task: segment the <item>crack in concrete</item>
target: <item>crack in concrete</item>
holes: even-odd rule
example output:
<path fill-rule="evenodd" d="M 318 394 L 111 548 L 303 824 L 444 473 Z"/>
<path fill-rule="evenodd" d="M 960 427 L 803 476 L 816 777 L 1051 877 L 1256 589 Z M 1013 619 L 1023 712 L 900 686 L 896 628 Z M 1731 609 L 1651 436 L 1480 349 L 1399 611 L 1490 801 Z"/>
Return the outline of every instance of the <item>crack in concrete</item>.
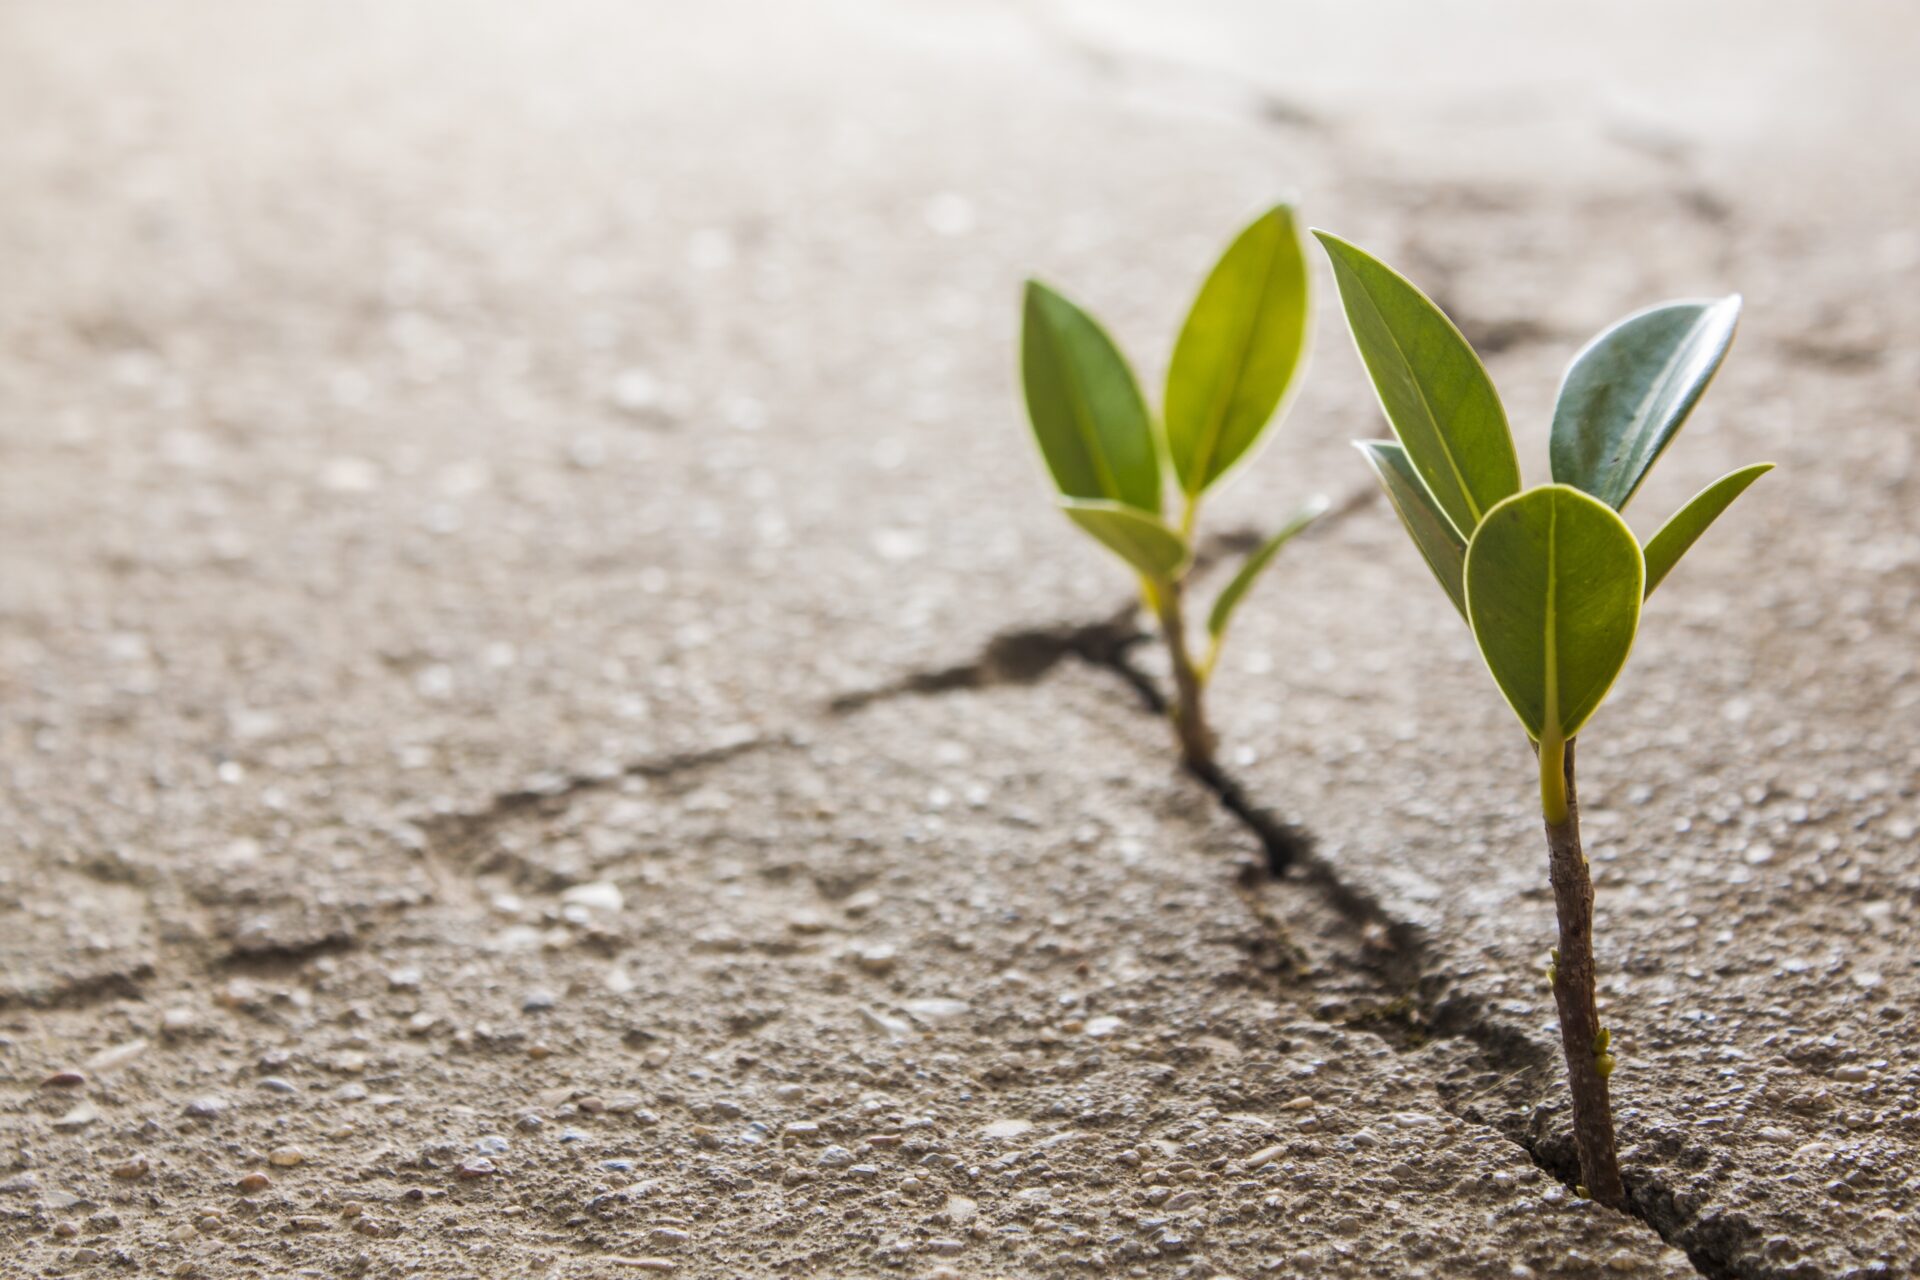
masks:
<path fill-rule="evenodd" d="M 1030 22 L 1043 39 L 1050 40 L 1068 61 L 1084 69 L 1096 83 L 1136 88 L 1163 95 L 1163 99 L 1197 105 L 1210 105 L 1235 115 L 1253 127 L 1290 132 L 1329 135 L 1335 131 L 1334 122 L 1300 101 L 1285 96 L 1252 76 L 1218 64 L 1182 59 L 1103 42 L 1085 30 L 1068 15 L 1043 5 L 1027 12 Z"/>
<path fill-rule="evenodd" d="M 122 969 L 74 976 L 40 988 L 0 991 L 0 1011 L 22 1008 L 32 1010 L 81 1009 L 115 999 L 137 999 L 143 995 L 145 985 L 155 977 L 155 965 L 143 960 Z"/>
<path fill-rule="evenodd" d="M 581 795 L 613 786 L 628 778 L 663 779 L 683 772 L 727 762 L 740 756 L 787 740 L 784 735 L 747 735 L 710 746 L 643 759 L 608 769 L 538 775 L 519 787 L 497 793 L 480 809 L 433 815 L 413 823 L 429 846 L 456 845 L 535 808 L 550 816 Z"/>
<path fill-rule="evenodd" d="M 700 748 L 641 759 L 606 769 L 541 775 L 516 788 L 494 794 L 484 806 L 473 810 L 436 814 L 411 823 L 418 836 L 410 842 L 422 859 L 433 882 L 448 896 L 471 895 L 470 871 L 476 848 L 492 833 L 523 816 L 535 815 L 549 818 L 565 810 L 575 799 L 634 778 L 657 780 L 723 764 L 760 750 L 791 744 L 793 738 L 788 733 L 748 734 Z"/>
<path fill-rule="evenodd" d="M 1340 1023 L 1404 1051 L 1435 1037 L 1466 1039 L 1492 1069 L 1511 1080 L 1542 1078 L 1539 1088 L 1550 1091 L 1558 1056 L 1517 1022 L 1499 1015 L 1481 998 L 1455 989 L 1427 929 L 1395 916 L 1375 894 L 1350 880 L 1318 851 L 1310 831 L 1257 803 L 1242 782 L 1217 764 L 1188 772 L 1258 841 L 1265 855 L 1264 876 L 1249 867 L 1236 884 L 1243 902 L 1273 947 L 1285 957 L 1302 955 L 1289 930 L 1262 894 L 1262 881 L 1288 879 L 1312 891 L 1352 930 L 1372 977 L 1386 998 L 1378 1008 Z M 840 715 L 888 698 L 1013 684 L 1034 685 L 1062 661 L 1075 657 L 1116 677 L 1134 692 L 1143 711 L 1163 718 L 1169 701 L 1155 678 L 1132 659 L 1135 650 L 1152 637 L 1139 625 L 1137 608 L 1130 606 L 1100 621 L 1020 629 L 995 636 L 976 659 L 836 698 L 828 709 Z M 1628 1172 L 1629 1214 L 1684 1254 L 1706 1280 L 1767 1280 L 1738 1270 L 1733 1260 L 1746 1240 L 1727 1230 L 1709 1232 L 1677 1205 L 1677 1191 L 1643 1168 Z M 1539 1101 L 1524 1120 L 1512 1111 L 1486 1118 L 1472 1103 L 1441 1091 L 1440 1102 L 1451 1115 L 1494 1131 L 1520 1147 L 1535 1165 L 1577 1194 L 1580 1176 L 1571 1136 L 1547 1131 L 1548 1104 Z M 1388 1024 L 1404 1024 L 1413 1035 L 1395 1036 Z M 1238 539 L 1230 535 L 1215 542 L 1216 553 Z"/>
<path fill-rule="evenodd" d="M 1552 1075 L 1558 1056 L 1516 1022 L 1499 1016 L 1479 997 L 1450 990 L 1452 982 L 1425 928 L 1395 917 L 1375 895 L 1346 878 L 1318 852 L 1310 833 L 1251 801 L 1247 787 L 1218 765 L 1207 771 L 1190 771 L 1263 844 L 1270 878 L 1292 877 L 1315 892 L 1355 931 L 1375 977 L 1388 996 L 1386 1019 L 1349 1019 L 1341 1024 L 1377 1036 L 1400 1052 L 1415 1046 L 1377 1023 L 1403 1020 L 1423 1038 L 1461 1038 L 1472 1043 L 1489 1066 L 1510 1079 Z M 1733 1230 L 1703 1231 L 1697 1217 L 1679 1209 L 1677 1191 L 1647 1170 L 1628 1171 L 1629 1214 L 1683 1254 L 1706 1280 L 1768 1280 L 1739 1270 L 1733 1260 L 1746 1240 Z M 1547 1103 L 1538 1103 L 1525 1123 L 1512 1114 L 1485 1119 L 1465 1102 L 1441 1092 L 1441 1106 L 1461 1120 L 1493 1129 L 1523 1149 L 1535 1165 L 1578 1194 L 1581 1179 L 1571 1134 L 1546 1130 Z M 1258 880 L 1243 876 L 1237 888 L 1250 913 L 1282 952 L 1298 953 L 1284 923 L 1264 900 Z M 1128 659 L 1129 646 L 1121 648 L 1105 666 L 1137 692 L 1148 710 L 1164 714 L 1167 699 L 1152 678 Z"/>
<path fill-rule="evenodd" d="M 901 696 L 931 696 L 959 690 L 1036 684 L 1064 660 L 1077 657 L 1093 665 L 1111 667 L 1126 650 L 1150 638 L 1138 623 L 1138 605 L 1132 602 L 1105 619 L 1089 623 L 1045 626 L 1004 631 L 990 638 L 978 657 L 949 666 L 911 674 L 881 686 L 840 694 L 829 701 L 828 711 L 839 716 L 878 702 Z"/>

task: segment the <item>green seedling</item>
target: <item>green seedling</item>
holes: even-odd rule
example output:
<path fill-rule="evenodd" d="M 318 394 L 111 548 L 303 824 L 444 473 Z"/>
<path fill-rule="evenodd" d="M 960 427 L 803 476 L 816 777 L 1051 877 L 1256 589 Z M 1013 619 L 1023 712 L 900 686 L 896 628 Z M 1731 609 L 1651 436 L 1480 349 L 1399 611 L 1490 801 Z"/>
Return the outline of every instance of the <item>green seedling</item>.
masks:
<path fill-rule="evenodd" d="M 1551 427 L 1551 483 L 1525 490 L 1502 403 L 1471 345 L 1437 306 L 1405 278 L 1345 240 L 1315 232 L 1330 256 L 1353 337 L 1396 439 L 1357 442 L 1427 564 L 1467 623 L 1490 672 L 1536 748 L 1559 940 L 1546 971 L 1557 1005 L 1572 1097 L 1575 1137 L 1586 1194 L 1612 1207 L 1625 1207 L 1607 1088 L 1617 1050 L 1595 1004 L 1592 885 L 1579 834 L 1573 743 L 1626 664 L 1644 602 L 1718 515 L 1772 464 L 1746 466 L 1717 480 L 1689 501 L 1642 546 L 1619 514 L 1696 405 L 1731 344 L 1740 305 L 1739 297 L 1666 303 L 1632 315 L 1601 333 L 1574 358 L 1561 386 Z"/>
<path fill-rule="evenodd" d="M 1162 417 L 1151 413 L 1125 357 L 1096 321 L 1060 294 L 1035 280 L 1025 286 L 1021 357 L 1025 399 L 1034 434 L 1068 516 L 1137 572 L 1145 607 L 1155 616 L 1170 655 L 1175 692 L 1169 711 L 1183 761 L 1203 777 L 1215 773 L 1215 742 L 1202 701 L 1230 620 L 1256 579 L 1284 544 L 1326 510 L 1324 500 L 1311 501 L 1247 556 L 1213 603 L 1206 621 L 1206 649 L 1197 658 L 1185 622 L 1185 591 L 1194 563 L 1194 538 L 1203 496 L 1253 453 L 1303 366 L 1308 325 L 1308 274 L 1291 208 L 1279 205 L 1244 229 L 1207 276 L 1176 340 L 1167 378 Z M 1173 519 L 1165 500 L 1162 466 L 1170 467 L 1178 488 Z"/>

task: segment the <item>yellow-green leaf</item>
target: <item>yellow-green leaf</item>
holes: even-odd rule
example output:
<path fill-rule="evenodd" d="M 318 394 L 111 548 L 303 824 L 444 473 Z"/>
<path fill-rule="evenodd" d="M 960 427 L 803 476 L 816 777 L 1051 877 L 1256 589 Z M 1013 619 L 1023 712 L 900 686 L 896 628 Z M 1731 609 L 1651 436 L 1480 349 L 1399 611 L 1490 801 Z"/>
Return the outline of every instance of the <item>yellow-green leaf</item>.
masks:
<path fill-rule="evenodd" d="M 1105 501 L 1065 500 L 1060 505 L 1069 517 L 1144 575 L 1157 582 L 1169 582 L 1185 568 L 1190 558 L 1190 549 L 1181 536 L 1156 516 L 1122 504 Z"/>
<path fill-rule="evenodd" d="M 1503 407 L 1486 371 L 1464 336 L 1429 298 L 1400 274 L 1345 240 L 1324 231 L 1315 231 L 1333 265 L 1352 335 L 1391 426 L 1424 485 L 1463 537 L 1469 537 L 1487 511 L 1520 488 L 1520 471 Z"/>
<path fill-rule="evenodd" d="M 1660 528 L 1645 546 L 1646 573 L 1645 594 L 1649 596 L 1685 553 L 1716 519 L 1747 487 L 1773 467 L 1772 462 L 1748 465 L 1723 476 L 1694 496 Z"/>
<path fill-rule="evenodd" d="M 1433 574 L 1462 615 L 1466 616 L 1463 576 L 1467 541 L 1441 511 L 1413 468 L 1403 447 L 1396 441 L 1354 441 L 1374 471 L 1389 500 Z"/>
<path fill-rule="evenodd" d="M 1060 493 L 1067 498 L 1114 501 L 1155 514 L 1162 508 L 1159 458 L 1148 412 L 1127 361 L 1101 327 L 1077 306 L 1037 281 L 1029 281 L 1025 292 L 1022 340 L 1023 385 L 1033 431 Z"/>
<path fill-rule="evenodd" d="M 1669 302 L 1633 314 L 1601 333 L 1573 359 L 1557 398 L 1550 440 L 1551 469 L 1555 481 L 1582 489 L 1621 511 L 1701 397 L 1731 344 L 1742 303 L 1737 294 L 1716 300 Z"/>
<path fill-rule="evenodd" d="M 1643 555 L 1631 531 L 1611 507 L 1578 489 L 1558 484 L 1541 486 L 1505 500 L 1488 512 L 1468 545 L 1465 568 L 1467 614 L 1477 643 L 1493 676 L 1519 719 L 1537 741 L 1557 743 L 1572 739 L 1600 705 L 1629 655 L 1636 632 L 1645 579 Z"/>
<path fill-rule="evenodd" d="M 1291 208 L 1283 205 L 1270 210 L 1240 233 L 1205 280 L 1176 342 L 1167 379 L 1164 408 L 1170 457 L 1184 492 L 1193 497 L 1204 491 L 1251 449 L 1273 417 L 1303 361 L 1308 327 L 1308 277 Z"/>
<path fill-rule="evenodd" d="M 1306 504 L 1277 531 L 1246 558 L 1241 567 L 1216 599 L 1210 611 L 1207 625 L 1210 636 L 1217 642 L 1224 633 L 1235 610 L 1260 574 L 1284 545 L 1326 511 L 1329 504 L 1325 497 L 1315 497 Z"/>

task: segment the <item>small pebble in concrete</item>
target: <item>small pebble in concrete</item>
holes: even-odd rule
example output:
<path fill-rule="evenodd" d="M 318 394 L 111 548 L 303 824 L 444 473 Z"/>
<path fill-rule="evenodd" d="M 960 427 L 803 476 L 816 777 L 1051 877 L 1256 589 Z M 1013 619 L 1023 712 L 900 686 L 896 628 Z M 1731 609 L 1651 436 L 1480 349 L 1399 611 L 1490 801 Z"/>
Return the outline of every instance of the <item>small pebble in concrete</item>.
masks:
<path fill-rule="evenodd" d="M 618 885 L 605 881 L 599 881 L 575 885 L 562 892 L 561 899 L 563 903 L 585 907 L 589 909 L 612 913 L 621 911 L 624 906 L 624 896 Z"/>
<path fill-rule="evenodd" d="M 971 1010 L 968 1001 L 952 998 L 936 997 L 907 1000 L 903 1006 L 909 1015 L 926 1025 L 935 1026 L 950 1024 L 965 1016 Z"/>
<path fill-rule="evenodd" d="M 145 1179 L 151 1171 L 151 1166 L 146 1156 L 142 1154 L 112 1166 L 110 1171 L 113 1177 L 125 1181 L 133 1181 Z"/>

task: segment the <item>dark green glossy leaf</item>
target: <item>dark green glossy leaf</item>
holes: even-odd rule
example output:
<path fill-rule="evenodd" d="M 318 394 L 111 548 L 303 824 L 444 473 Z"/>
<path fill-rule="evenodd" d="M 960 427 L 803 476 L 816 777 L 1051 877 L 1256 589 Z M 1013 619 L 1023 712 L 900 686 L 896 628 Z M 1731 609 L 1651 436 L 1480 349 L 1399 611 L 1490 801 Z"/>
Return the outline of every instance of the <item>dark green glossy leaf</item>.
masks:
<path fill-rule="evenodd" d="M 1161 508 L 1159 459 L 1146 406 L 1124 356 L 1094 320 L 1062 296 L 1036 281 L 1029 281 L 1025 293 L 1022 341 L 1023 386 L 1034 433 L 1061 495 L 1071 498 L 1116 501 L 1157 515 Z"/>
<path fill-rule="evenodd" d="M 1308 327 L 1308 283 L 1306 265 L 1290 207 L 1272 208 L 1237 237 L 1203 284 L 1175 345 L 1166 385 L 1165 420 L 1170 456 L 1183 490 L 1192 497 L 1209 487 L 1253 446 L 1275 414 L 1303 359 Z"/>
<path fill-rule="evenodd" d="M 1404 448 L 1396 441 L 1356 441 L 1356 445 L 1374 471 L 1397 514 L 1434 575 L 1462 615 L 1466 614 L 1463 577 L 1466 541 L 1434 501 L 1408 459 Z"/>
<path fill-rule="evenodd" d="M 1685 553 L 1716 519 L 1747 487 L 1773 467 L 1773 463 L 1760 463 L 1741 468 L 1720 478 L 1694 496 L 1660 528 L 1645 546 L 1646 574 L 1645 592 L 1648 597 Z"/>
<path fill-rule="evenodd" d="M 1736 294 L 1719 300 L 1670 302 L 1633 314 L 1600 334 L 1574 358 L 1562 383 L 1552 424 L 1550 454 L 1554 480 L 1580 488 L 1621 511 L 1700 398 L 1730 347 L 1742 304 Z"/>
<path fill-rule="evenodd" d="M 1284 545 L 1326 511 L 1329 505 L 1325 497 L 1316 497 L 1308 503 L 1273 535 L 1247 557 L 1240 568 L 1216 599 L 1210 611 L 1207 624 L 1209 633 L 1216 642 L 1224 633 L 1234 612 L 1257 578 Z"/>
<path fill-rule="evenodd" d="M 1640 547 L 1621 517 L 1610 507 L 1578 489 L 1558 484 L 1538 487 L 1504 501 L 1489 511 L 1468 545 L 1465 570 L 1467 613 L 1478 645 L 1499 687 L 1527 730 L 1539 742 L 1571 740 L 1603 700 L 1631 651 L 1643 595 L 1645 569 Z"/>
<path fill-rule="evenodd" d="M 1338 236 L 1316 231 L 1332 262 L 1354 340 L 1391 425 L 1427 490 L 1463 537 L 1470 536 L 1487 509 L 1520 489 L 1520 471 L 1504 411 L 1484 367 L 1458 329 L 1430 299 L 1398 273 Z"/>
<path fill-rule="evenodd" d="M 1066 514 L 1093 536 L 1125 559 L 1139 572 L 1157 582 L 1168 582 L 1184 569 L 1190 558 L 1190 549 L 1180 535 L 1155 516 L 1126 505 L 1105 501 L 1065 500 L 1061 505 Z"/>

